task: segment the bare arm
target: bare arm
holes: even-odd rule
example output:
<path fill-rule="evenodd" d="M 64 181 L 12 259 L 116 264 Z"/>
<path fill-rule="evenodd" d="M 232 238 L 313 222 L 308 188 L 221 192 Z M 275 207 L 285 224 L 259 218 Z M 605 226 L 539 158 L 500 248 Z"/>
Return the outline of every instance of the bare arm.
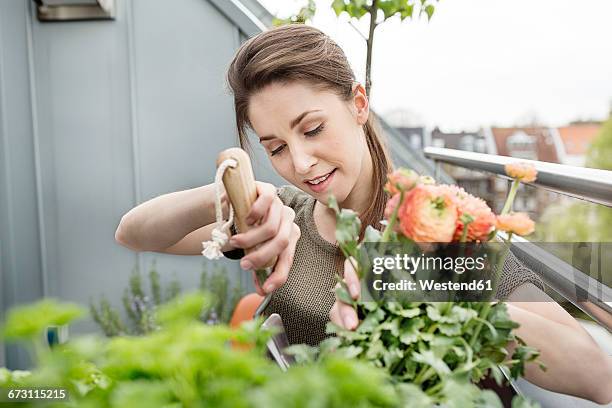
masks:
<path fill-rule="evenodd" d="M 529 345 L 541 351 L 540 359 L 547 365 L 547 371 L 543 371 L 535 364 L 527 364 L 524 377 L 529 381 L 549 390 L 574 395 L 594 401 L 600 404 L 606 404 L 612 401 L 612 357 L 605 354 L 580 324 L 559 305 L 532 284 L 528 283 L 517 288 L 508 299 L 508 310 L 512 319 L 521 325 L 515 332 Z M 549 301 L 529 302 L 513 302 L 512 299 L 528 299 L 530 293 L 548 298 Z M 516 344 L 512 344 L 509 351 L 511 355 Z"/>
<path fill-rule="evenodd" d="M 132 209 L 122 217 L 115 234 L 116 241 L 129 248 L 136 251 L 151 251 L 185 255 L 199 255 L 202 250 L 201 242 L 210 239 L 212 230 L 215 226 L 215 192 L 213 183 L 202 187 L 165 194 L 147 201 Z M 227 207 L 225 194 L 223 194 L 223 205 L 224 217 L 227 217 Z M 224 250 L 230 249 L 229 245 Z"/>
<path fill-rule="evenodd" d="M 219 224 L 215 221 L 215 190 L 212 184 L 206 186 L 162 195 L 139 205 L 123 216 L 115 234 L 116 241 L 134 251 L 151 251 L 182 255 L 200 255 L 202 251 L 202 241 L 210 241 L 213 229 Z M 287 279 L 289 270 L 292 264 L 296 245 L 300 235 L 299 227 L 294 223 L 295 213 L 293 209 L 283 204 L 274 185 L 256 181 L 257 197 L 247 216 L 247 222 L 252 226 L 248 231 L 232 236 L 231 240 L 222 247 L 223 252 L 236 248 L 256 248 L 241 259 L 240 266 L 246 270 L 255 270 L 264 266 L 267 262 L 276 257 L 277 261 L 262 288 L 255 279 L 255 287 L 260 295 L 268 294 L 282 286 Z M 227 194 L 223 193 L 221 198 L 223 205 L 223 220 L 228 218 Z"/>

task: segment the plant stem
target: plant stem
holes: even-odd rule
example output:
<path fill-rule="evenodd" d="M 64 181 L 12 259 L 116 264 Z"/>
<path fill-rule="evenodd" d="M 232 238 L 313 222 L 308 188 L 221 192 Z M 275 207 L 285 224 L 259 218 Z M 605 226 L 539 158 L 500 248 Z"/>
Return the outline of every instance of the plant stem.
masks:
<path fill-rule="evenodd" d="M 473 347 L 477 339 L 482 328 L 483 324 L 481 321 L 479 321 L 472 336 L 470 340 L 470 347 L 474 348 Z M 480 317 L 485 321 L 492 306 L 491 302 L 486 302 L 482 309 L 481 308 Z"/>
<path fill-rule="evenodd" d="M 435 374 L 435 370 L 430 366 L 424 366 L 417 376 L 414 381 L 415 384 L 419 385 L 426 381 L 428 379 L 433 375 Z"/>
<path fill-rule="evenodd" d="M 394 227 L 397 220 L 398 211 L 402 204 L 404 199 L 404 191 L 400 191 L 400 197 L 399 201 L 397 205 L 394 209 L 390 219 L 385 229 L 381 238 L 381 242 L 387 242 L 389 241 L 389 237 Z"/>
<path fill-rule="evenodd" d="M 467 238 L 468 228 L 469 224 L 473 221 L 469 221 L 469 222 L 464 223 L 460 242 L 463 243 L 465 243 Z"/>
<path fill-rule="evenodd" d="M 500 215 L 504 215 L 508 213 L 512 208 L 513 202 L 515 198 L 520 183 L 518 179 L 514 179 L 509 193 L 503 208 Z"/>
<path fill-rule="evenodd" d="M 434 395 L 435 394 L 442 388 L 444 384 L 443 382 L 439 382 L 439 383 L 435 385 L 426 391 L 426 393 L 430 396 Z"/>

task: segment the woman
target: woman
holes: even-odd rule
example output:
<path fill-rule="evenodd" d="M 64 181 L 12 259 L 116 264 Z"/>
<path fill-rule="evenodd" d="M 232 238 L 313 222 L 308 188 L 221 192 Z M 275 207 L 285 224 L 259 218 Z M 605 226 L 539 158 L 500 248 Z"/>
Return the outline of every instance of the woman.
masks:
<path fill-rule="evenodd" d="M 223 251 L 262 245 L 239 262 L 244 270 L 257 269 L 275 256 L 279 258 L 273 272 L 261 288 L 255 283 L 259 294 L 274 293 L 263 314 L 280 313 L 285 324 L 290 343 L 318 344 L 325 336 L 325 325 L 329 319 L 352 330 L 358 325 L 357 315 L 351 307 L 333 298 L 334 274 L 343 274 L 353 297 L 359 297 L 359 283 L 354 272 L 344 260 L 335 242 L 335 214 L 326 207 L 328 197 L 333 193 L 341 207 L 356 210 L 365 225 L 377 226 L 382 217 L 387 198 L 383 190 L 383 184 L 392 164 L 373 122 L 364 88 L 358 84 L 343 52 L 331 39 L 317 29 L 303 25 L 291 25 L 264 32 L 245 42 L 236 53 L 228 71 L 228 83 L 234 95 L 237 127 L 241 146 L 248 147 L 247 128 L 256 133 L 274 168 L 290 185 L 277 188 L 269 184 L 257 182 L 258 197 L 246 221 L 257 226 L 248 232 L 234 235 Z M 541 359 L 548 367 L 546 374 L 533 364 L 527 367 L 526 376 L 528 380 L 551 390 L 579 396 L 601 403 L 612 401 L 612 363 L 580 325 L 552 300 L 548 303 L 513 303 L 511 299 L 524 298 L 529 291 L 542 296 L 540 279 L 512 257 L 504 266 L 505 282 L 501 287 L 502 298 L 507 297 L 510 316 L 522 326 L 516 331 L 528 344 L 541 350 Z M 199 188 L 163 195 L 134 208 L 123 217 L 116 233 L 117 242 L 135 250 L 198 255 L 201 251 L 201 242 L 209 240 L 214 226 L 214 190 L 212 184 Z"/>

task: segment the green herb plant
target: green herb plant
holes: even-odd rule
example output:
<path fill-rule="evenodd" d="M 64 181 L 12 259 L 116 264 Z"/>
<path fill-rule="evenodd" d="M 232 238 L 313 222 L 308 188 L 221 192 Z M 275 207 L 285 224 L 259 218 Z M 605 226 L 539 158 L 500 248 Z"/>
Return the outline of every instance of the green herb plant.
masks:
<path fill-rule="evenodd" d="M 97 306 L 93 301 L 90 301 L 90 315 L 107 337 L 122 335 L 141 335 L 149 333 L 157 329 L 157 324 L 155 320 L 155 309 L 161 305 L 173 300 L 181 293 L 182 289 L 179 281 L 174 277 L 164 288 L 160 281 L 160 276 L 154 260 L 148 273 L 148 292 L 145 288 L 146 284 L 138 268 L 134 268 L 131 273 L 128 286 L 124 291 L 122 301 L 126 322 L 119 313 L 103 295 Z M 206 309 L 200 319 L 209 324 L 228 323 L 235 306 L 244 292 L 240 282 L 232 286 L 226 268 L 215 264 L 213 271 L 208 270 L 208 265 L 204 262 L 201 273 L 199 289 L 204 292 L 210 292 L 212 301 L 211 307 Z"/>
<path fill-rule="evenodd" d="M 29 372 L 0 369 L 0 388 L 59 387 L 67 390 L 68 400 L 49 403 L 54 407 L 128 407 L 132 408 L 179 407 L 314 407 L 396 407 L 407 406 L 406 396 L 393 384 L 385 371 L 364 362 L 331 355 L 315 364 L 296 366 L 285 372 L 263 356 L 265 344 L 271 333 L 261 330 L 261 320 L 248 322 L 239 329 L 231 329 L 224 324 L 208 325 L 199 320 L 215 301 L 201 292 L 176 297 L 155 310 L 155 319 L 160 329 L 138 336 L 118 336 L 110 338 L 99 335 L 87 335 L 50 348 L 44 345 L 42 334 L 49 325 L 65 325 L 84 313 L 80 307 L 48 299 L 11 310 L 2 329 L 5 340 L 19 341 L 32 350 L 37 365 Z M 254 345 L 248 351 L 231 348 L 231 342 L 246 342 Z M 39 406 L 37 402 L 22 402 L 19 407 Z"/>

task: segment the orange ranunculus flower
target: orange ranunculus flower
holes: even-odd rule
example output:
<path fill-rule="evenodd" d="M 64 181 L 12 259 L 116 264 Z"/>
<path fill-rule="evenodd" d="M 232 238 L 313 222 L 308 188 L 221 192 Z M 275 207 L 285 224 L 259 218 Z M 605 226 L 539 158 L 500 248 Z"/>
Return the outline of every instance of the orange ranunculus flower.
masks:
<path fill-rule="evenodd" d="M 497 229 L 510 233 L 511 232 L 515 234 L 523 236 L 531 234 L 535 228 L 535 223 L 529 217 L 526 213 L 510 213 L 512 214 L 501 215 L 497 216 L 497 220 L 496 223 Z"/>
<path fill-rule="evenodd" d="M 474 221 L 469 223 L 466 238 L 467 242 L 480 241 L 486 241 L 490 232 L 494 229 L 496 223 L 496 219 L 495 215 L 485 201 L 468 193 L 462 188 L 455 185 L 440 185 L 439 188 L 453 200 L 458 210 L 457 226 L 454 236 L 454 240 L 460 242 L 463 233 L 464 225 L 462 218 L 464 214 L 470 215 Z"/>
<path fill-rule="evenodd" d="M 400 193 L 396 193 L 393 197 L 388 200 L 384 211 L 384 219 L 389 220 L 395 208 L 399 203 L 400 197 Z"/>
<path fill-rule="evenodd" d="M 404 201 L 398 212 L 400 223 L 400 229 L 403 234 L 416 242 L 451 242 L 453 238 L 456 227 L 457 217 L 457 208 L 453 201 L 437 186 L 420 184 L 415 187 L 406 194 Z"/>
<path fill-rule="evenodd" d="M 536 180 L 537 175 L 537 171 L 533 165 L 528 163 L 522 162 L 516 163 L 511 163 L 504 166 L 506 174 L 510 177 L 517 179 L 522 182 L 532 182 Z"/>
<path fill-rule="evenodd" d="M 386 191 L 392 195 L 394 195 L 402 191 L 408 191 L 413 188 L 416 184 L 419 178 L 418 174 L 412 170 L 404 168 L 400 168 L 387 175 L 388 180 L 384 187 Z"/>

